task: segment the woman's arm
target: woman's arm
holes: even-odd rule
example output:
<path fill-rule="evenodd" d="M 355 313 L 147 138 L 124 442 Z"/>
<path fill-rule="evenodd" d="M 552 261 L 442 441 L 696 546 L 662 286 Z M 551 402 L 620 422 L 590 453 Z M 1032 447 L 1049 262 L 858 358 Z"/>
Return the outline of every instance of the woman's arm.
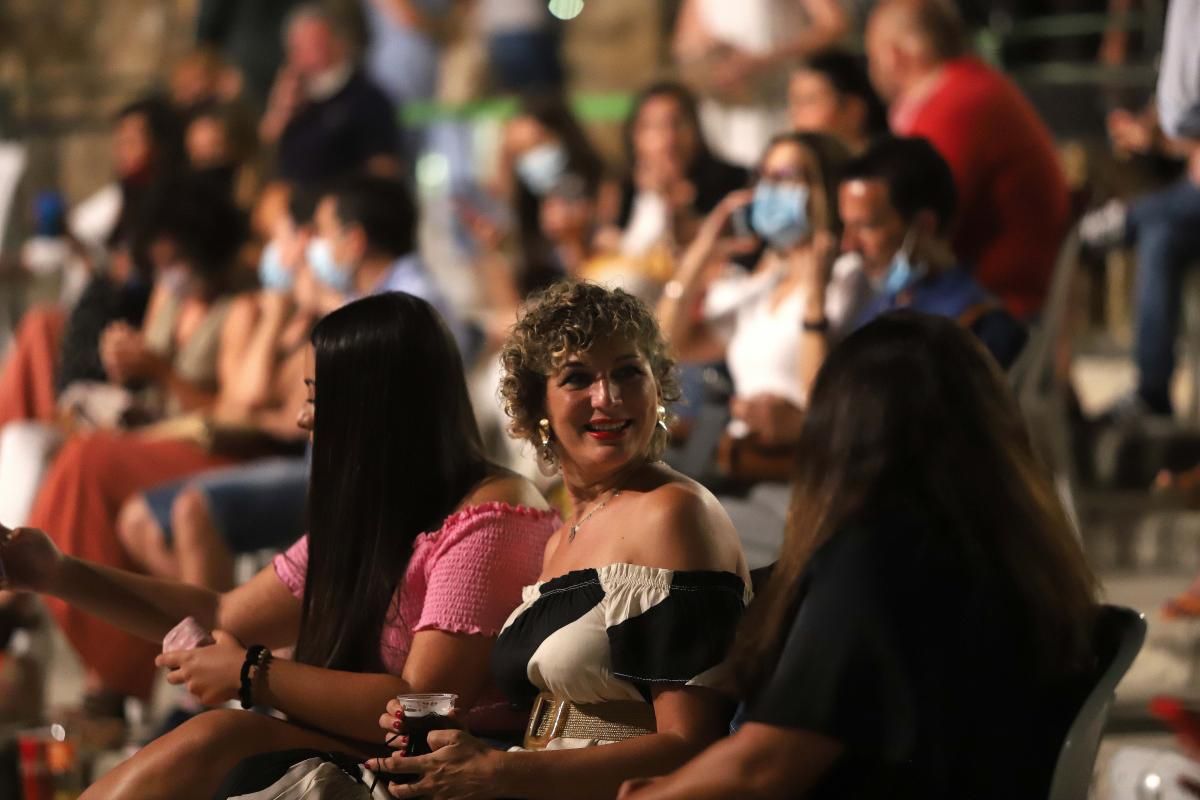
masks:
<path fill-rule="evenodd" d="M 843 39 L 850 32 L 850 19 L 842 3 L 837 0 L 798 0 L 808 17 L 809 25 L 805 27 L 792 39 L 776 49 L 771 55 L 772 63 L 777 63 L 807 56 L 833 46 Z"/>
<path fill-rule="evenodd" d="M 686 61 L 703 57 L 717 42 L 705 25 L 700 13 L 697 0 L 685 0 L 678 13 L 672 44 L 673 54 L 677 60 Z"/>
<path fill-rule="evenodd" d="M 667 285 L 657 308 L 658 319 L 665 337 L 678 353 L 684 353 L 698 348 L 708 333 L 706 326 L 698 325 L 691 318 L 691 312 L 699 301 L 705 287 L 704 277 L 717 252 L 723 230 L 734 212 L 751 201 L 752 194 L 748 189 L 729 194 L 707 217 L 681 259 L 676 275 Z"/>
<path fill-rule="evenodd" d="M 458 708 L 468 709 L 474 706 L 487 682 L 493 637 L 462 635 L 433 630 L 417 632 L 401 676 L 382 674 L 364 674 L 327 670 L 290 661 L 273 661 L 267 672 L 266 686 L 256 694 L 256 700 L 327 732 L 365 742 L 377 740 L 381 734 L 379 712 L 398 694 L 442 692 L 458 694 Z"/>
<path fill-rule="evenodd" d="M 158 642 L 185 617 L 194 617 L 203 628 L 226 630 L 244 641 L 255 641 L 275 648 L 294 644 L 298 632 L 300 605 L 269 567 L 243 586 L 224 594 L 180 582 L 162 580 L 95 564 L 63 555 L 44 532 L 28 528 L 11 531 L 0 526 L 0 554 L 5 570 L 5 587 L 21 591 L 31 591 L 54 596 L 139 637 Z"/>
<path fill-rule="evenodd" d="M 229 337 L 222 333 L 220 376 L 220 396 L 218 401 L 222 415 L 248 414 L 269 404 L 273 379 L 277 371 L 277 355 L 282 334 L 294 305 L 290 296 L 285 293 L 261 291 L 256 298 L 245 298 L 254 320 L 248 325 L 241 320 L 234 321 L 232 312 L 225 326 L 229 331 Z"/>
<path fill-rule="evenodd" d="M 838 249 L 837 241 L 831 233 L 823 231 L 816 234 L 813 244 L 800 257 L 805 261 L 798 266 L 803 270 L 803 285 L 805 293 L 805 301 L 802 313 L 800 342 L 798 350 L 798 381 L 803 397 L 808 398 L 816 378 L 828 354 L 830 326 L 833 322 L 828 315 L 828 296 Z"/>
<path fill-rule="evenodd" d="M 484 798 L 523 798 L 527 800 L 557 800 L 566 797 L 582 800 L 613 798 L 624 780 L 664 774 L 681 766 L 721 735 L 727 720 L 728 705 L 714 692 L 708 689 L 671 687 L 655 689 L 654 706 L 658 733 L 600 747 L 539 751 L 504 752 L 490 749 L 474 738 L 456 731 L 436 731 L 428 735 L 433 754 L 411 758 L 376 759 L 370 765 L 379 772 L 422 774 L 422 779 L 409 785 L 393 784 L 390 789 L 396 798 L 434 796 Z"/>
<path fill-rule="evenodd" d="M 838 742 L 818 734 L 749 722 L 734 735 L 718 742 L 676 772 L 658 780 L 632 782 L 623 788 L 619 796 L 620 800 L 773 800 L 779 798 L 804 796 L 830 768 L 843 750 Z"/>
<path fill-rule="evenodd" d="M 254 326 L 255 309 L 251 298 L 240 297 L 234 299 L 222 326 L 218 347 L 217 364 L 218 386 L 224 387 L 237 378 L 239 362 Z M 184 412 L 210 410 L 217 402 L 220 394 L 198 385 L 178 374 L 170 361 L 158 354 L 153 354 L 146 350 L 151 362 L 149 370 L 150 377 L 175 399 Z"/>

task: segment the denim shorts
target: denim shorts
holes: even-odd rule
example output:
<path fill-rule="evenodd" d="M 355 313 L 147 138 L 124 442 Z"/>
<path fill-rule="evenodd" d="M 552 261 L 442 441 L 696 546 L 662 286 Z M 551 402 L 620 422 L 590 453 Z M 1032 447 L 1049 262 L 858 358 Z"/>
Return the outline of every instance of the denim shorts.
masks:
<path fill-rule="evenodd" d="M 298 457 L 269 459 L 235 467 L 219 469 L 153 488 L 144 494 L 147 505 L 162 530 L 166 544 L 172 543 L 171 510 L 176 499 L 185 489 L 196 488 L 205 494 L 214 525 L 233 553 L 248 553 L 285 547 L 300 537 L 305 529 L 306 497 L 309 471 L 306 458 Z"/>

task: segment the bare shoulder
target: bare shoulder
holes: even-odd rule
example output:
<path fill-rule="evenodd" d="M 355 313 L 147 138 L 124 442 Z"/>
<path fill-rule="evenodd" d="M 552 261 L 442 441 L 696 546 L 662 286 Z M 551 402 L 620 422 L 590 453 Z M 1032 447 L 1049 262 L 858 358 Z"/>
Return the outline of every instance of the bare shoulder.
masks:
<path fill-rule="evenodd" d="M 638 500 L 637 514 L 647 528 L 647 535 L 637 538 L 638 563 L 672 569 L 729 571 L 748 577 L 738 533 L 718 500 L 703 486 L 677 473 L 672 473 L 660 485 L 645 492 Z"/>
<path fill-rule="evenodd" d="M 477 485 L 464 499 L 460 506 L 464 507 L 496 502 L 505 503 L 515 507 L 522 506 L 547 511 L 550 507 L 544 497 L 532 482 L 521 476 L 505 470 L 497 472 Z"/>

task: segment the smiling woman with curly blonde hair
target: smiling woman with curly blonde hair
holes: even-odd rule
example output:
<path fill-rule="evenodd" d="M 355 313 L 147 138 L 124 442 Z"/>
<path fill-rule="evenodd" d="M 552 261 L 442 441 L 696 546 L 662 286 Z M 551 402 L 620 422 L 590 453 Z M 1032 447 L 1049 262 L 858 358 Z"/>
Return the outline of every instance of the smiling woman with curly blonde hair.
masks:
<path fill-rule="evenodd" d="M 679 766 L 726 732 L 732 701 L 724 676 L 727 653 L 750 595 L 748 573 L 735 530 L 713 495 L 657 460 L 665 443 L 665 405 L 679 395 L 673 363 L 651 312 L 634 296 L 584 282 L 555 286 L 532 299 L 503 348 L 501 392 L 514 434 L 537 447 L 544 470 L 559 470 L 576 512 L 548 541 L 540 582 L 525 588 L 523 603 L 510 617 L 493 650 L 494 675 L 514 704 L 532 708 L 524 749 L 500 752 L 459 731 L 434 731 L 428 738 L 433 753 L 413 758 L 392 757 L 374 764 L 381 771 L 421 775 L 415 783 L 390 787 L 396 797 L 493 798 L 612 798 L 624 779 L 662 774 Z"/>

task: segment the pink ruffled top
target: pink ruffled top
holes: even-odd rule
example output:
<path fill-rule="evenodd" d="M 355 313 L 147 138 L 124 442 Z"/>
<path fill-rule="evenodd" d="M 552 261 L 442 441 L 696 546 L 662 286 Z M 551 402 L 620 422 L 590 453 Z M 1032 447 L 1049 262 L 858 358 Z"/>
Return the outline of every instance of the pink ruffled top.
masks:
<path fill-rule="evenodd" d="M 546 541 L 562 522 L 555 511 L 492 502 L 464 508 L 447 517 L 439 530 L 419 535 L 382 633 L 381 650 L 382 662 L 390 674 L 401 675 L 416 632 L 431 630 L 497 637 L 511 612 L 520 605 L 523 586 L 535 583 L 540 573 Z M 272 562 L 278 578 L 298 598 L 302 598 L 308 561 L 308 538 L 306 534 Z M 489 731 L 504 730 L 521 721 L 512 717 L 502 696 L 491 682 L 470 715 L 473 727 Z"/>

